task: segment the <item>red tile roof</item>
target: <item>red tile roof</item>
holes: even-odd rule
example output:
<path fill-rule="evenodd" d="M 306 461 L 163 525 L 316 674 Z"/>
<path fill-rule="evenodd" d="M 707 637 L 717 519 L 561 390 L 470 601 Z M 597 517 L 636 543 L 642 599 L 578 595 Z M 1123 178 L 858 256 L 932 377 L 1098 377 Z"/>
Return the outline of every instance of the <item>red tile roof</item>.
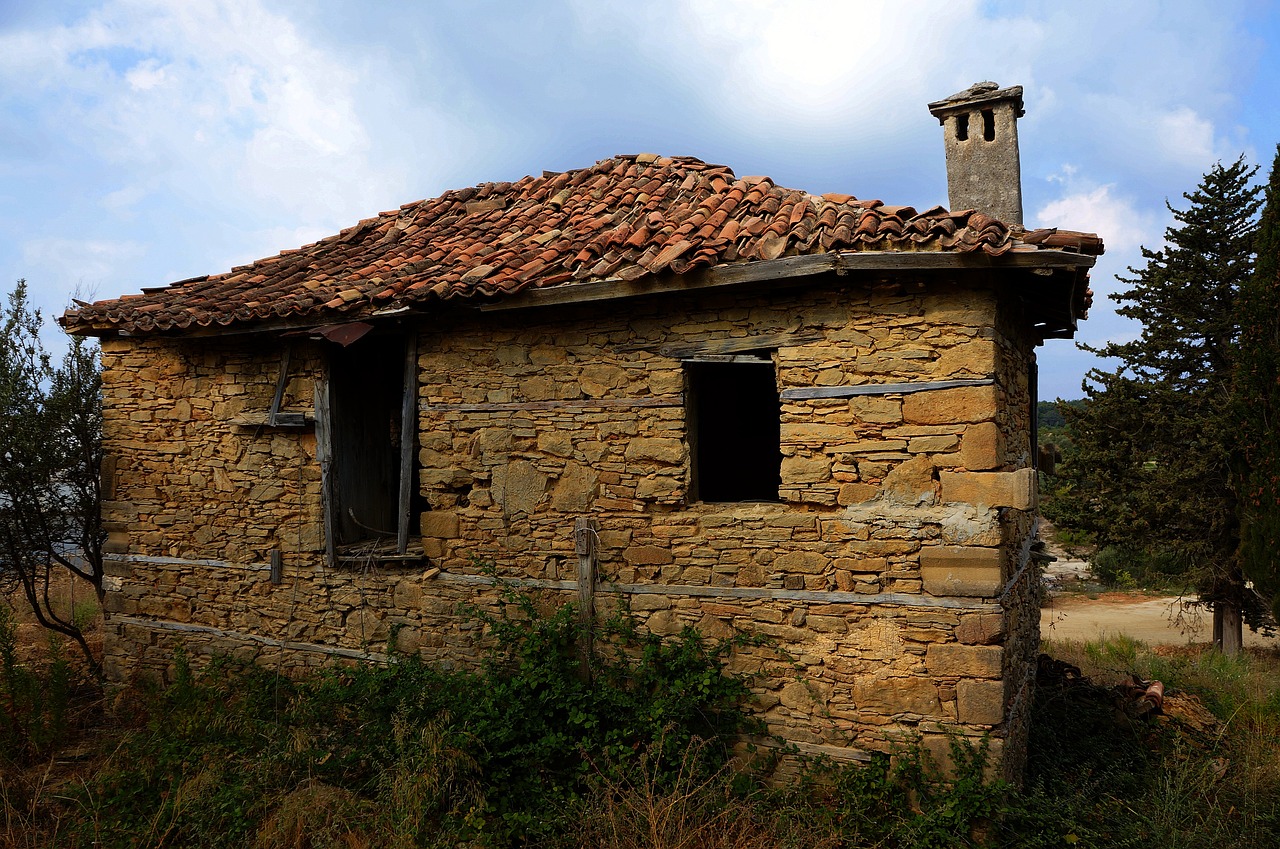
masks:
<path fill-rule="evenodd" d="M 1034 241 L 1015 238 L 1006 225 L 976 211 L 917 210 L 835 194 L 818 196 L 777 186 L 767 177 L 738 177 L 728 168 L 685 157 L 672 158 L 643 154 L 602 160 L 593 167 L 452 191 L 378 215 L 321 241 L 215 275 L 195 278 L 67 311 L 60 321 L 71 332 L 123 330 L 142 333 L 279 320 L 350 320 L 384 310 L 425 305 L 432 300 L 491 298 L 574 282 L 636 279 L 667 272 L 678 274 L 727 263 L 743 263 L 834 251 L 937 251 L 999 255 Z M 1077 250 L 1100 253 L 1100 241 L 1094 244 L 1066 241 Z"/>

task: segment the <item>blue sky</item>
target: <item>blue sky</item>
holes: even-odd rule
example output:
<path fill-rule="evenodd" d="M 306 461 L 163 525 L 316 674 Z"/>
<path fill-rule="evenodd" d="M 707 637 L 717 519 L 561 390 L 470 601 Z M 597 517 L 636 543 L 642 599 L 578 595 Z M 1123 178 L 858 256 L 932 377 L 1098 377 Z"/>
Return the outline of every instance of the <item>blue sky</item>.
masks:
<path fill-rule="evenodd" d="M 1280 4 L 1242 0 L 1204 2 L 865 2 L 732 0 L 385 2 L 110 0 L 76 2 L 0 0 L 0 283 L 26 278 L 45 313 L 58 314 L 74 292 L 104 298 L 230 267 L 323 237 L 381 210 L 474 183 L 579 167 L 621 152 L 691 155 L 812 192 L 838 191 L 922 208 L 947 201 L 940 129 L 924 105 L 982 80 L 1024 85 L 1027 113 L 1020 125 L 1026 224 L 1098 231 L 1109 247 L 1094 273 L 1095 309 L 1078 338 L 1090 343 L 1134 337 L 1136 329 L 1111 311 L 1116 274 L 1140 261 L 1139 246 L 1158 247 L 1169 219 L 1165 198 L 1177 205 L 1213 162 L 1244 156 L 1268 169 L 1280 135 Z M 1092 357 L 1059 340 L 1040 349 L 1042 397 L 1075 397 Z"/>

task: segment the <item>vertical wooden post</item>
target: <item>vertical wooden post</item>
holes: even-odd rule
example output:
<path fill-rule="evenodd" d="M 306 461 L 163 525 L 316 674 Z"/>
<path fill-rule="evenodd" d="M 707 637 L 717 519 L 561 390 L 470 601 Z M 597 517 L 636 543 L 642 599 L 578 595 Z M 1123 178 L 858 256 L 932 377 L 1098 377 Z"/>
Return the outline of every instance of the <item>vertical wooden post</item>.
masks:
<path fill-rule="evenodd" d="M 597 523 L 591 518 L 580 517 L 575 519 L 574 534 L 577 569 L 576 577 L 581 634 L 579 647 L 580 661 L 580 675 L 585 681 L 590 679 L 593 654 L 593 640 L 595 609 L 594 600 L 596 581 L 597 546 Z"/>
<path fill-rule="evenodd" d="M 282 583 L 283 579 L 282 567 L 283 569 L 282 553 L 280 549 L 272 549 L 270 552 L 270 558 L 269 562 L 270 568 L 270 582 L 274 585 L 278 585 Z"/>
<path fill-rule="evenodd" d="M 292 344 L 287 342 L 282 353 L 279 373 L 267 424 L 273 427 L 277 425 L 284 394 L 288 381 Z"/>
<path fill-rule="evenodd" d="M 323 510 L 325 558 L 328 568 L 336 568 L 337 492 L 333 463 L 332 425 L 330 405 L 328 373 L 318 375 L 315 384 L 314 414 L 316 431 L 316 452 L 321 471 L 321 497 Z"/>
<path fill-rule="evenodd" d="M 402 555 L 407 552 L 410 531 L 412 494 L 418 482 L 414 478 L 416 439 L 419 421 L 418 416 L 417 336 L 410 335 L 406 342 L 402 384 L 402 403 L 400 429 L 400 461 L 397 533 L 397 553 Z"/>

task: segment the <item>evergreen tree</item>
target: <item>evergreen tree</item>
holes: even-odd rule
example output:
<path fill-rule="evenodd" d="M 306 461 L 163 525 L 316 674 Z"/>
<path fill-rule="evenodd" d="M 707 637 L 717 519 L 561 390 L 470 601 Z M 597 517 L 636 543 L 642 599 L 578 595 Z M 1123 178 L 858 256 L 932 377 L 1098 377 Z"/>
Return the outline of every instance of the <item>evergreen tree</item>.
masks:
<path fill-rule="evenodd" d="M 1259 189 L 1248 185 L 1256 170 L 1240 159 L 1228 166 L 1218 163 L 1186 198 L 1187 209 L 1169 207 L 1176 223 L 1165 230 L 1166 246 L 1159 250 L 1141 249 L 1147 265 L 1118 280 L 1130 288 L 1111 297 L 1121 305 L 1117 311 L 1143 325 L 1139 338 L 1087 350 L 1120 361 L 1115 371 L 1090 370 L 1085 382 L 1086 402 L 1077 409 L 1065 408 L 1077 451 L 1062 471 L 1068 482 L 1055 497 L 1053 518 L 1067 526 L 1094 531 L 1099 544 L 1173 566 L 1195 579 L 1201 602 L 1214 606 L 1215 637 L 1227 652 L 1239 648 L 1241 614 L 1255 625 L 1262 613 L 1245 590 L 1238 559 L 1240 527 L 1231 471 L 1234 437 L 1230 404 L 1239 293 L 1252 272 Z"/>
<path fill-rule="evenodd" d="M 1274 617 L 1280 619 L 1280 149 L 1279 145 L 1265 196 L 1265 203 L 1256 241 L 1257 257 L 1254 274 L 1241 289 L 1237 314 L 1241 332 L 1235 375 L 1235 411 L 1238 417 L 1239 463 L 1237 490 L 1240 498 L 1241 538 L 1239 558 L 1242 569 L 1260 593 L 1269 600 Z"/>

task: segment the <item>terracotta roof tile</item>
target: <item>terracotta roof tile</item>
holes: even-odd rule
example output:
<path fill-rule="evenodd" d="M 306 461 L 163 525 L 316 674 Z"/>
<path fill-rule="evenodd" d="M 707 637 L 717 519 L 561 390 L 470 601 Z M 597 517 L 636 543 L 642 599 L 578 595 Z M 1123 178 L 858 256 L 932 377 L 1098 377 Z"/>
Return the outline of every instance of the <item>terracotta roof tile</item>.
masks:
<path fill-rule="evenodd" d="M 912 251 L 982 252 L 994 256 L 1032 245 L 1098 253 L 1102 244 L 1095 235 L 1040 230 L 1016 237 L 1005 224 L 977 212 L 890 206 L 833 193 L 818 197 L 776 185 L 768 177 L 736 177 L 730 169 L 692 159 L 643 154 L 606 159 L 589 168 L 470 187 L 380 213 L 323 240 L 221 274 L 195 278 L 67 311 L 61 321 L 71 332 L 116 329 L 142 333 L 252 322 L 284 317 L 308 320 L 353 319 L 377 310 L 425 306 L 429 301 L 511 296 L 526 288 L 546 288 L 570 281 L 631 280 L 666 272 L 685 273 L 729 262 L 751 262 L 799 254 L 835 251 Z"/>

